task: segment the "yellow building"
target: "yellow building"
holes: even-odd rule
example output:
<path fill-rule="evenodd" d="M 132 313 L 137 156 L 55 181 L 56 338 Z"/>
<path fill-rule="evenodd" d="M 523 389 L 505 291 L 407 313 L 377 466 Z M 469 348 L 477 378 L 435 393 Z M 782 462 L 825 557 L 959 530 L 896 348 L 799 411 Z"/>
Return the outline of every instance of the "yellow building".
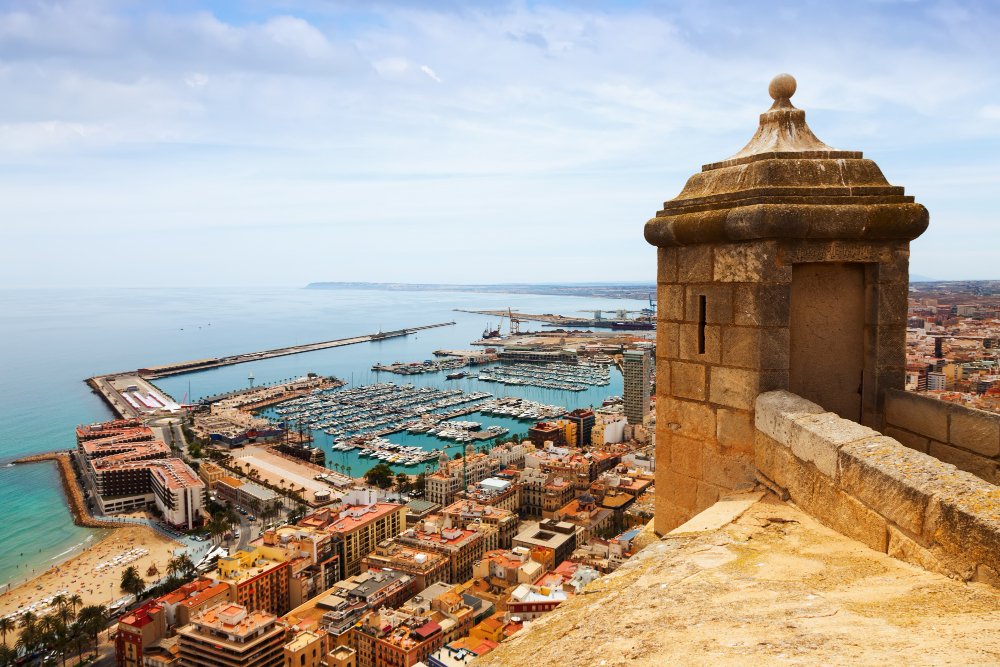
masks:
<path fill-rule="evenodd" d="M 287 613 L 290 608 L 289 585 L 289 563 L 283 550 L 265 546 L 253 546 L 232 555 L 220 557 L 216 569 L 204 575 L 215 583 L 228 583 L 234 593 L 230 599 L 241 605 L 279 615 Z"/>
<path fill-rule="evenodd" d="M 293 639 L 284 646 L 284 664 L 288 666 L 303 667 L 320 667 L 325 653 L 325 633 L 318 634 L 308 630 L 302 630 L 295 635 Z"/>
<path fill-rule="evenodd" d="M 198 471 L 198 476 L 202 479 L 209 490 L 212 490 L 216 481 L 217 481 L 226 475 L 225 471 L 220 467 L 213 464 L 207 461 L 202 461 L 199 466 Z"/>
<path fill-rule="evenodd" d="M 379 543 L 388 537 L 394 537 L 406 528 L 406 505 L 377 502 L 376 491 L 368 489 L 350 489 L 337 509 L 324 508 L 298 522 L 298 526 L 324 529 L 342 540 L 343 546 L 341 576 L 347 578 L 361 573 L 361 560 L 374 551 Z"/>

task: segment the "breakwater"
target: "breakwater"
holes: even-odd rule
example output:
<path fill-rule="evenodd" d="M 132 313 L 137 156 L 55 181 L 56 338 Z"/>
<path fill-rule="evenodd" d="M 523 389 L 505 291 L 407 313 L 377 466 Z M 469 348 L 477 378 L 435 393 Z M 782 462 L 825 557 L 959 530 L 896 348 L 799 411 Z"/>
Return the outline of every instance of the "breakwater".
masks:
<path fill-rule="evenodd" d="M 64 451 L 58 452 L 50 452 L 22 458 L 12 462 L 16 464 L 24 464 L 51 461 L 55 461 L 59 471 L 62 484 L 74 522 L 78 526 L 93 528 L 107 528 L 126 524 L 112 519 L 97 519 L 90 515 L 83 492 L 72 464 L 70 452 Z"/>

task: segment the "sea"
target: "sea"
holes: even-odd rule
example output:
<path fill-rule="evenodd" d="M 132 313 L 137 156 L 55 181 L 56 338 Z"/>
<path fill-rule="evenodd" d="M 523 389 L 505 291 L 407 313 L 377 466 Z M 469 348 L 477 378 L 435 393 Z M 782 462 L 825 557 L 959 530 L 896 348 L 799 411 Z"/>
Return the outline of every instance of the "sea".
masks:
<path fill-rule="evenodd" d="M 640 309 L 649 305 L 642 301 L 541 295 L 354 290 L 320 290 L 291 287 L 250 288 L 0 288 L 0 480 L 0 586 L 15 585 L 85 549 L 103 536 L 104 531 L 74 526 L 54 463 L 9 466 L 10 461 L 26 456 L 75 446 L 74 426 L 109 419 L 113 414 L 84 382 L 87 377 L 155 365 L 243 353 L 452 321 L 456 323 L 405 336 L 252 362 L 164 378 L 154 383 L 177 400 L 191 400 L 249 386 L 251 370 L 255 383 L 276 382 L 313 372 L 338 377 L 354 387 L 382 381 L 490 392 L 497 396 L 513 395 L 571 409 L 600 404 L 605 397 L 622 394 L 622 375 L 613 369 L 610 385 L 576 392 L 501 385 L 472 379 L 446 380 L 444 373 L 405 376 L 371 372 L 372 365 L 431 360 L 436 349 L 466 350 L 489 326 L 496 327 L 498 318 L 456 311 L 514 309 L 526 313 L 549 313 L 573 316 L 579 311 Z M 315 442 L 327 451 L 327 467 L 337 464 L 358 477 L 377 461 L 331 450 L 332 438 L 317 430 Z M 438 450 L 446 443 L 431 436 L 401 433 L 388 437 L 395 442 Z M 529 423 L 476 414 L 461 418 L 505 426 L 513 433 L 526 433 Z M 538 323 L 527 323 L 521 329 L 546 330 Z M 424 468 L 398 468 L 414 474 Z"/>

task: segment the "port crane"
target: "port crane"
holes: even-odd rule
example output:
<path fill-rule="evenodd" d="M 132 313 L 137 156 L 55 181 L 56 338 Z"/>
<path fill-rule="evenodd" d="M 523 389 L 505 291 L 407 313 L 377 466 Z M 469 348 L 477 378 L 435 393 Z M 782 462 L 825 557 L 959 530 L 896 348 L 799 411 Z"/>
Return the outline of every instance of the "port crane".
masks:
<path fill-rule="evenodd" d="M 520 333 L 519 328 L 521 320 L 514 315 L 511 308 L 509 306 L 508 310 L 510 331 L 510 335 L 515 335 Z"/>

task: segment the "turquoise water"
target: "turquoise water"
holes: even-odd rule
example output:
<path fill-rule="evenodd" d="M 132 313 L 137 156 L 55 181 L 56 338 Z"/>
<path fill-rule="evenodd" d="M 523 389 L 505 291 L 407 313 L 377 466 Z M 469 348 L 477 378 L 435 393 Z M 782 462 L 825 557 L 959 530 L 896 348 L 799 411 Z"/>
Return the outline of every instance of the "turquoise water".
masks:
<path fill-rule="evenodd" d="M 491 310 L 510 306 L 525 312 L 570 314 L 577 310 L 623 308 L 638 310 L 644 303 L 615 300 L 524 295 L 316 290 L 289 288 L 142 289 L 0 288 L 0 449 L 0 583 L 4 584 L 58 561 L 66 551 L 99 536 L 99 531 L 73 526 L 53 464 L 5 467 L 12 459 L 75 445 L 73 426 L 109 418 L 110 412 L 82 381 L 93 375 L 140 367 L 264 349 L 455 320 L 457 324 L 394 339 L 277 358 L 162 379 L 158 384 L 179 400 L 189 391 L 194 398 L 245 386 L 251 369 L 258 383 L 302 375 L 309 371 L 335 375 L 355 384 L 373 382 L 372 364 L 429 359 L 436 349 L 469 349 L 468 343 L 480 337 L 490 317 L 454 312 L 454 308 Z M 511 387 L 474 380 L 444 381 L 444 375 L 390 376 L 393 381 L 483 389 L 495 394 L 505 392 L 568 408 L 599 403 L 604 396 L 622 393 L 620 375 L 612 372 L 612 385 L 579 393 Z M 397 434 L 391 439 L 439 449 L 444 442 L 428 436 Z M 353 475 L 373 461 L 339 454 L 327 460 L 352 466 Z M 497 418 L 475 419 L 525 430 L 528 424 Z"/>

